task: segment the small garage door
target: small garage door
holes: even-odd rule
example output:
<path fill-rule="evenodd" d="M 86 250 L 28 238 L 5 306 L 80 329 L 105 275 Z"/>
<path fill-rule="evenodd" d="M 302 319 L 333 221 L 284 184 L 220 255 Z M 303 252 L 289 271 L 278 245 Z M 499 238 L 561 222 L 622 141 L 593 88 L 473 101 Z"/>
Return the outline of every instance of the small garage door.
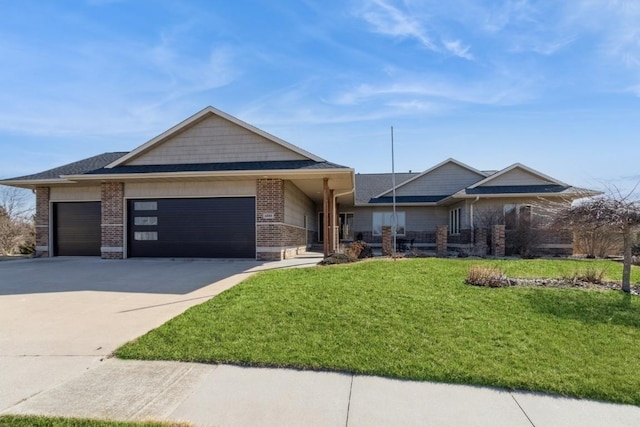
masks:
<path fill-rule="evenodd" d="M 128 200 L 129 257 L 183 257 L 206 258 L 255 258 L 255 199 L 251 197 L 238 198 L 157 199 L 151 200 Z"/>
<path fill-rule="evenodd" d="M 53 228 L 54 256 L 99 256 L 101 253 L 100 249 L 101 245 L 101 202 L 61 202 L 53 204 Z"/>

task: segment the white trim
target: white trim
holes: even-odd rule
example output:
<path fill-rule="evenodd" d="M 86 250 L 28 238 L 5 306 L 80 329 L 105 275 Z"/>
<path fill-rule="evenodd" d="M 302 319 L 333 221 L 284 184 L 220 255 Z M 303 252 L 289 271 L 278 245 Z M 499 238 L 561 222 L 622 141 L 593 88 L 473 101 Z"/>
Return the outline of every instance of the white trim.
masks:
<path fill-rule="evenodd" d="M 288 250 L 295 249 L 303 248 L 306 246 L 302 245 L 294 245 L 296 246 L 292 246 L 270 247 L 256 247 L 256 252 L 259 253 L 265 253 L 263 252 L 271 253 L 275 253 Z"/>
<path fill-rule="evenodd" d="M 283 222 L 260 222 L 256 221 L 256 225 L 258 226 L 263 225 L 282 225 L 299 229 L 307 230 L 305 229 L 307 228 L 303 227 L 294 225 Z"/>
<path fill-rule="evenodd" d="M 121 227 L 125 225 L 123 224 L 101 224 L 101 227 L 108 226 L 116 226 Z"/>
<path fill-rule="evenodd" d="M 524 165 L 520 163 L 515 163 L 508 167 L 468 187 L 470 189 L 472 189 L 485 184 L 490 181 L 511 171 L 517 168 L 523 169 L 525 171 L 544 179 L 545 180 L 550 181 L 550 183 L 569 187 L 569 185 L 533 169 Z"/>
<path fill-rule="evenodd" d="M 100 250 L 104 253 L 122 253 L 124 252 L 124 248 L 122 247 L 109 247 L 101 246 Z"/>
<path fill-rule="evenodd" d="M 47 179 L 22 180 L 0 180 L 0 185 L 17 186 L 30 186 L 28 187 L 34 186 L 34 187 L 46 184 L 68 184 L 72 183 L 67 180 L 59 178 L 51 178 Z"/>
<path fill-rule="evenodd" d="M 323 176 L 328 174 L 332 175 L 339 174 L 348 174 L 352 175 L 355 172 L 353 168 L 331 168 L 327 169 L 288 169 L 242 170 L 218 171 L 197 171 L 141 173 L 111 174 L 91 174 L 69 175 L 61 175 L 62 178 L 77 181 L 102 181 L 107 180 L 121 182 L 128 179 L 136 179 L 181 178 L 225 177 L 231 176 L 252 177 L 261 177 L 268 176 L 276 178 L 283 175 L 314 175 Z"/>
<path fill-rule="evenodd" d="M 469 170 L 481 176 L 487 177 L 487 174 L 472 167 L 452 158 L 449 158 L 445 160 L 419 174 L 414 177 L 402 182 L 395 187 L 396 190 L 401 187 L 424 176 L 441 167 L 449 163 L 453 163 L 459 166 Z M 391 189 L 386 190 L 382 193 L 372 198 L 382 197 L 390 192 L 394 190 L 393 186 Z"/>
<path fill-rule="evenodd" d="M 112 168 L 116 166 L 121 165 L 132 159 L 141 155 L 145 152 L 174 135 L 182 131 L 201 119 L 209 115 L 214 115 L 222 118 L 288 149 L 302 156 L 315 161 L 322 162 L 325 160 L 270 134 L 255 127 L 241 120 L 211 106 L 208 106 L 159 135 L 109 164 L 104 168 Z"/>

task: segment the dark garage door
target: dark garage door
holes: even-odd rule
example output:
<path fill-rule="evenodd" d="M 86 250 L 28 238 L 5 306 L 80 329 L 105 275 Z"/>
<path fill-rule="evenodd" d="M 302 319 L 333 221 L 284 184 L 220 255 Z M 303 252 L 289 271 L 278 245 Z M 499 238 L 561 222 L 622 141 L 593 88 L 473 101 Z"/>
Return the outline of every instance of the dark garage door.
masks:
<path fill-rule="evenodd" d="M 128 200 L 129 257 L 183 257 L 206 258 L 255 258 L 255 200 L 252 196 L 243 198 L 219 198 Z"/>
<path fill-rule="evenodd" d="M 100 249 L 101 243 L 101 202 L 59 202 L 53 204 L 53 225 L 54 256 L 99 256 L 101 253 Z"/>

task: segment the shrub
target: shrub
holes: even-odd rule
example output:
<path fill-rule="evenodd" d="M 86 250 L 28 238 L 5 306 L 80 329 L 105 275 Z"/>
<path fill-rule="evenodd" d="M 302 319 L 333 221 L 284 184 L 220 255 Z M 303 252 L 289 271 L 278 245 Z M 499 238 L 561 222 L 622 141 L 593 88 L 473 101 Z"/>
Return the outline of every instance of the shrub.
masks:
<path fill-rule="evenodd" d="M 596 268 L 587 268 L 587 269 L 575 271 L 572 276 L 564 278 L 567 280 L 574 282 L 578 281 L 596 284 L 603 284 L 606 274 L 605 270 Z"/>
<path fill-rule="evenodd" d="M 477 286 L 496 287 L 508 286 L 508 281 L 504 272 L 500 269 L 486 266 L 477 265 L 470 267 L 465 283 Z"/>

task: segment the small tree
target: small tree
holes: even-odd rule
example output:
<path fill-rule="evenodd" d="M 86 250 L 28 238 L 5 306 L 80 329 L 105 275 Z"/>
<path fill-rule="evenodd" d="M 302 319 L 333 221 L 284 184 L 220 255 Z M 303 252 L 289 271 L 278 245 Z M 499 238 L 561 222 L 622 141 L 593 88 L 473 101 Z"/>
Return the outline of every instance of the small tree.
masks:
<path fill-rule="evenodd" d="M 28 199 L 28 191 L 21 189 L 12 187 L 0 186 L 0 254 L 11 254 L 33 246 L 35 245 L 35 236 L 33 216 L 33 208 Z"/>
<path fill-rule="evenodd" d="M 634 231 L 640 227 L 640 201 L 633 197 L 633 191 L 626 195 L 622 195 L 619 189 L 615 188 L 604 195 L 588 199 L 584 201 L 562 209 L 558 213 L 556 221 L 576 229 L 593 227 L 615 230 L 622 235 L 624 253 L 623 262 L 622 290 L 630 293 L 630 279 L 632 260 L 632 247 L 635 242 Z"/>

